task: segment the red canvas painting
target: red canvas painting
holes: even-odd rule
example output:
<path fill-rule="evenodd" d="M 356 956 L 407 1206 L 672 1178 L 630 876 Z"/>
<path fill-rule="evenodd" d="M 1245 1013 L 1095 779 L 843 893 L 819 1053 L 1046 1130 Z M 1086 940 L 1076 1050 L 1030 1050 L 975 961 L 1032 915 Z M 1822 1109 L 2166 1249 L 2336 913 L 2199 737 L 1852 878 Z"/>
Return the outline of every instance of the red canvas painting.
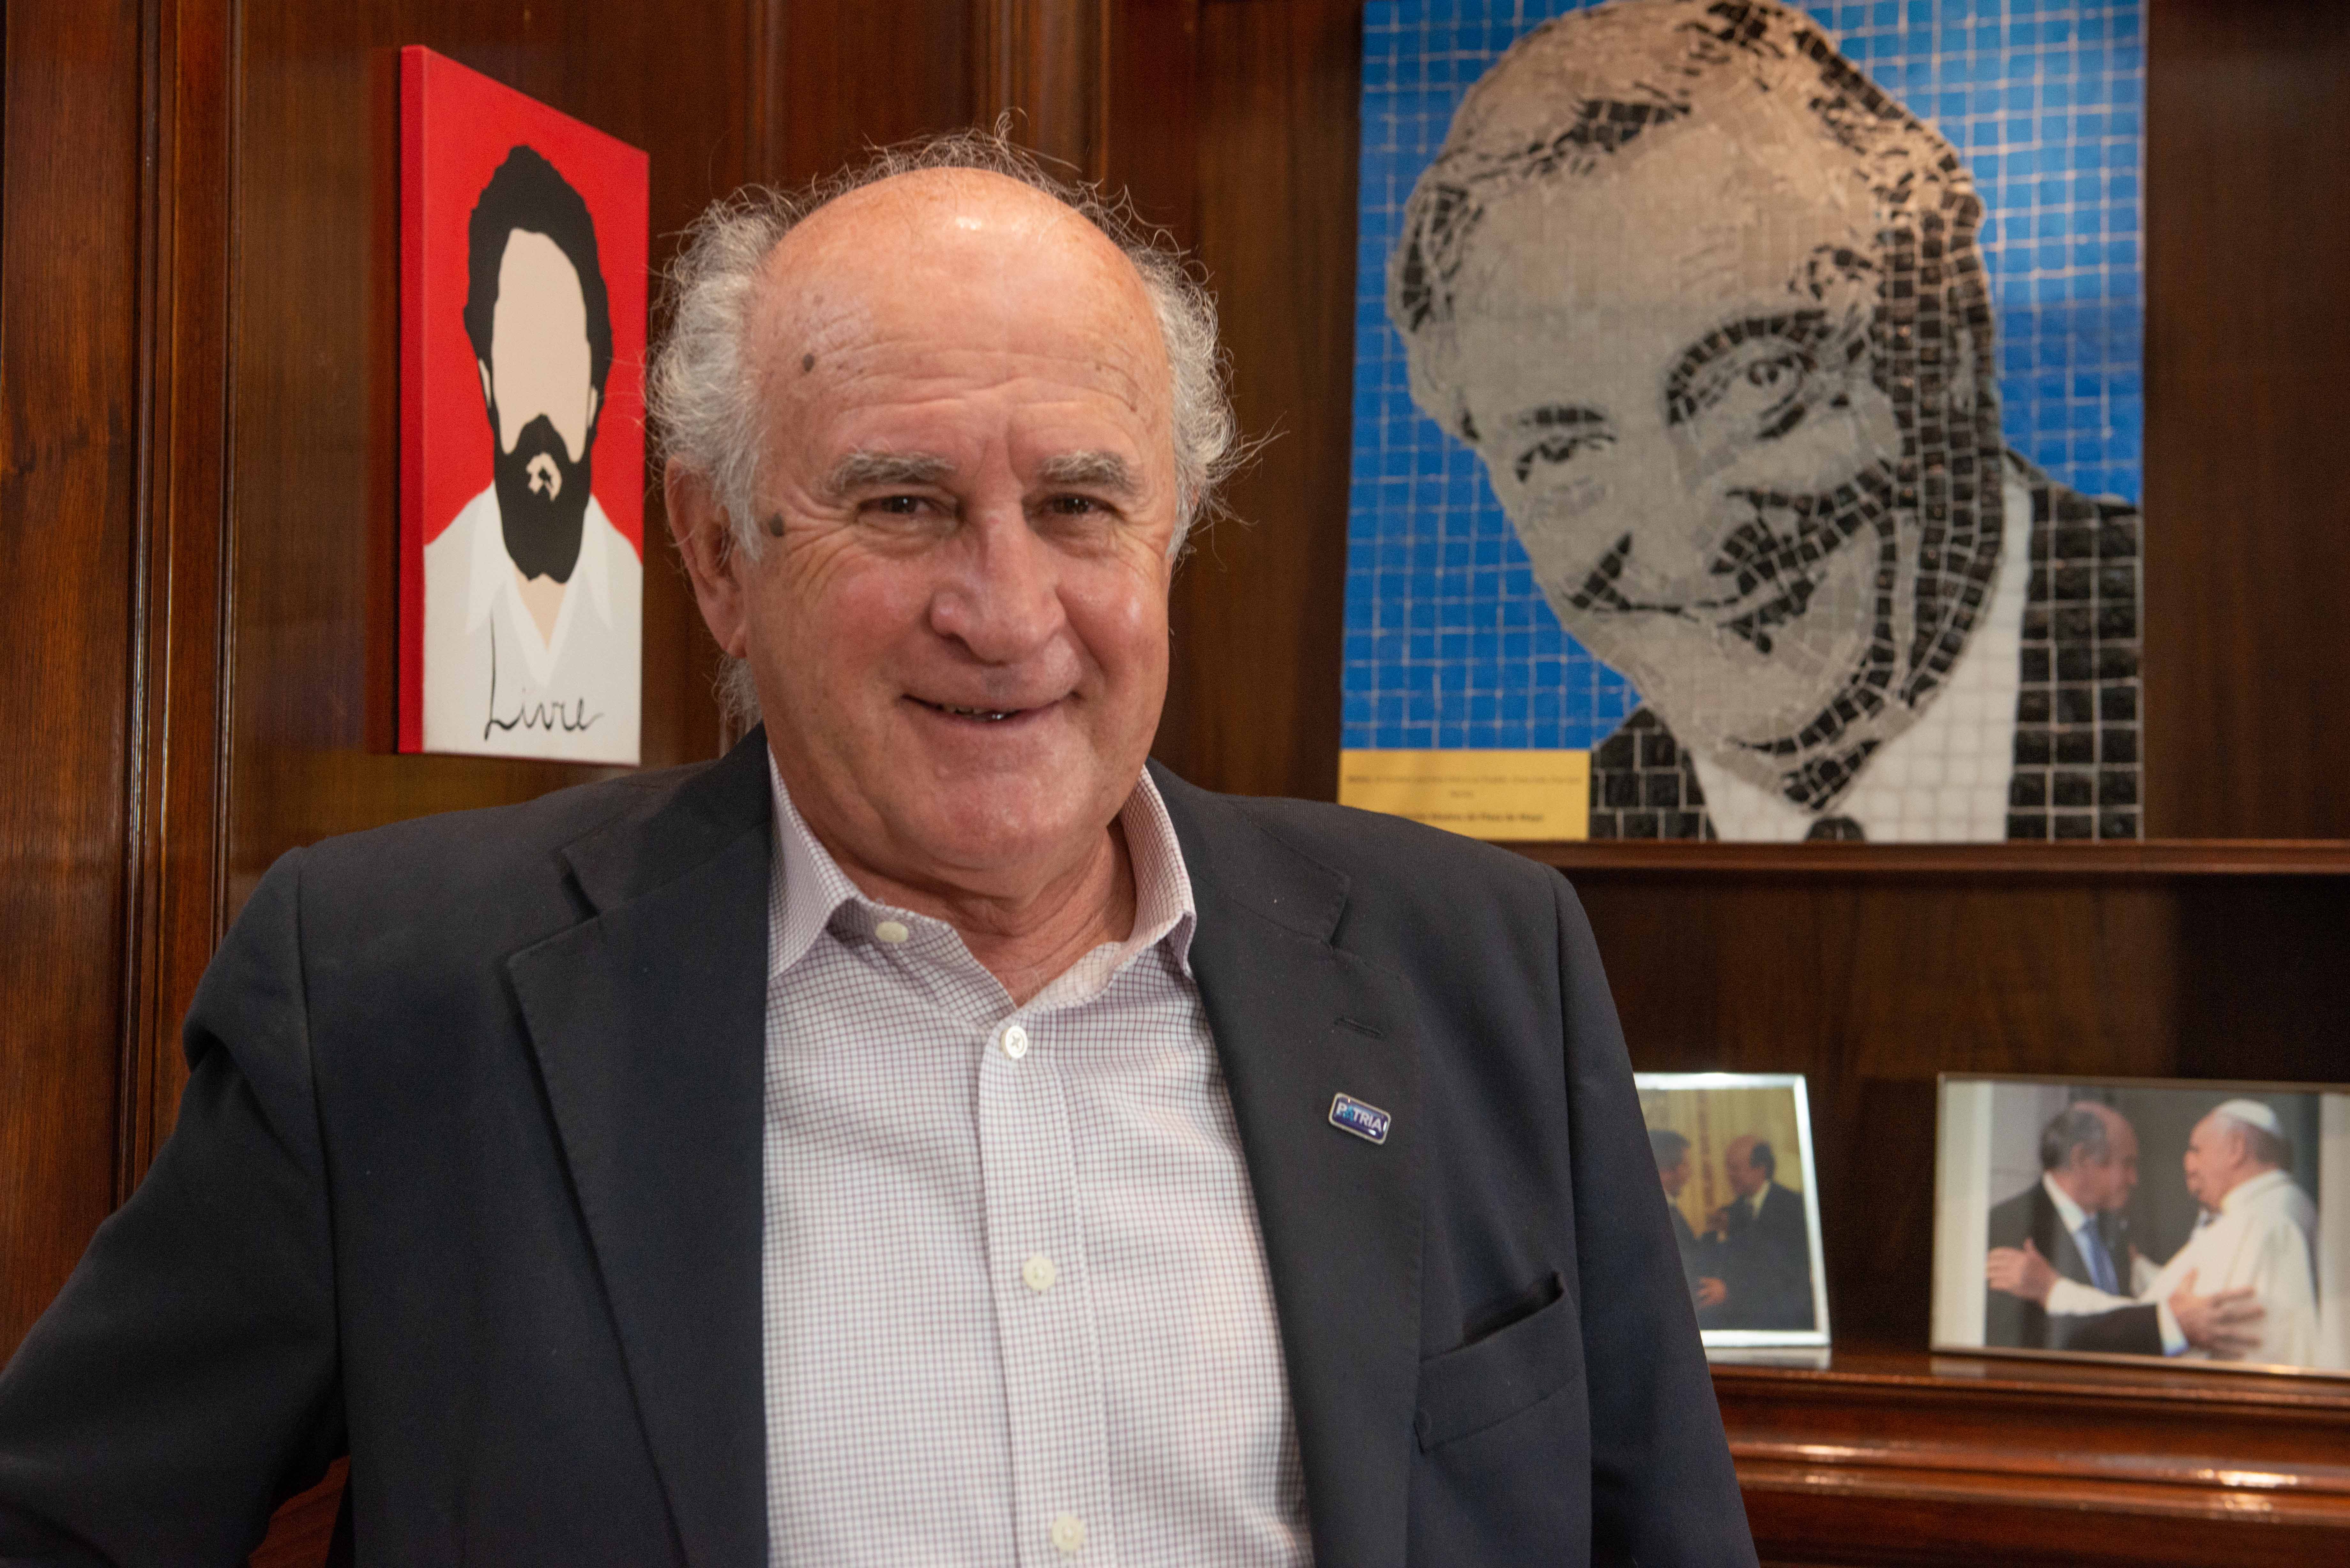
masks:
<path fill-rule="evenodd" d="M 401 577 L 399 675 L 400 749 L 630 764 L 639 761 L 644 484 L 642 370 L 646 342 L 649 161 L 645 153 L 429 50 L 409 47 L 401 57 Z"/>

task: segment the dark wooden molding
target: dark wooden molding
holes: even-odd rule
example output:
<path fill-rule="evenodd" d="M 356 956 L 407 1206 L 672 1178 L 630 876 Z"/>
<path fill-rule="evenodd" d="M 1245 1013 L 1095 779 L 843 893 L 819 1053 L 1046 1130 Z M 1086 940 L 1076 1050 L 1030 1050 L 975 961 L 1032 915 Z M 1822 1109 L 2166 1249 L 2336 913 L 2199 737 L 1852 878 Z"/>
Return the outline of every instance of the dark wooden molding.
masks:
<path fill-rule="evenodd" d="M 1827 1369 L 1718 1365 L 1713 1378 L 1763 1561 L 2068 1564 L 2310 1563 L 2350 1552 L 2350 1383 L 2328 1379 L 1929 1355 L 1919 1350 L 1836 1350 Z"/>
<path fill-rule="evenodd" d="M 1878 877 L 1901 877 L 2078 878 L 2208 876 L 2350 876 L 2350 840 L 2207 839 L 2066 843 L 1902 844 L 1804 843 L 1777 844 L 1627 840 L 1513 843 L 1504 846 L 1571 873 L 1720 873 Z"/>
<path fill-rule="evenodd" d="M 136 553 L 125 847 L 126 931 L 115 1199 L 127 1198 L 171 1127 L 184 1075 L 177 1044 L 178 1025 L 224 926 L 229 549 L 226 436 L 231 123 L 237 0 L 151 0 L 144 16 L 141 304 L 140 477 L 133 529 Z"/>

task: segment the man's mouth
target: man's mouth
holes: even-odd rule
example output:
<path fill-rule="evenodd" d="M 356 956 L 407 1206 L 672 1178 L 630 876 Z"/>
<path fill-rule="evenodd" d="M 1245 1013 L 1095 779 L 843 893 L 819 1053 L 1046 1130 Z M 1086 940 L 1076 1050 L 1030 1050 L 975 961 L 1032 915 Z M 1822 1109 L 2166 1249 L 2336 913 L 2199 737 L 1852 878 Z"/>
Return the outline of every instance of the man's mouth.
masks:
<path fill-rule="evenodd" d="M 916 698 L 911 698 L 919 704 L 932 711 L 958 718 L 990 723 L 1000 722 L 1033 711 L 1025 708 L 1005 709 L 972 708 Z"/>

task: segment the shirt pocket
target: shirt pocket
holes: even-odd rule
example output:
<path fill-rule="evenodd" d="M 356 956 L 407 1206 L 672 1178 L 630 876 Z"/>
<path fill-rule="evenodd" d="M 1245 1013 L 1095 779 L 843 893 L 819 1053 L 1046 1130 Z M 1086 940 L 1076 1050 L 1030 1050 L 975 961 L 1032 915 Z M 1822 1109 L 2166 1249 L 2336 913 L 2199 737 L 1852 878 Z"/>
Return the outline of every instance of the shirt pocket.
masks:
<path fill-rule="evenodd" d="M 1425 1360 L 1420 1365 L 1415 1433 L 1423 1453 L 1494 1426 L 1544 1401 L 1581 1376 L 1582 1348 L 1574 1302 L 1562 1287 L 1548 1303 L 1465 1345 Z"/>

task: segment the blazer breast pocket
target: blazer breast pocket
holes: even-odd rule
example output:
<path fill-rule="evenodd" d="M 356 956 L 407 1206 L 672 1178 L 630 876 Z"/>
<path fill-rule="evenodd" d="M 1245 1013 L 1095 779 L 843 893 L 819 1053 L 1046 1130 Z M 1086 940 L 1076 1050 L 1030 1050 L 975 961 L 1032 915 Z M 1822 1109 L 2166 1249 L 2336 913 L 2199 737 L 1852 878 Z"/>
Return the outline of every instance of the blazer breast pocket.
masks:
<path fill-rule="evenodd" d="M 1550 1397 L 1582 1375 L 1582 1347 L 1575 1305 L 1559 1282 L 1556 1295 L 1545 1304 L 1457 1349 L 1426 1359 L 1420 1366 L 1415 1431 L 1422 1453 L 1492 1427 Z"/>

